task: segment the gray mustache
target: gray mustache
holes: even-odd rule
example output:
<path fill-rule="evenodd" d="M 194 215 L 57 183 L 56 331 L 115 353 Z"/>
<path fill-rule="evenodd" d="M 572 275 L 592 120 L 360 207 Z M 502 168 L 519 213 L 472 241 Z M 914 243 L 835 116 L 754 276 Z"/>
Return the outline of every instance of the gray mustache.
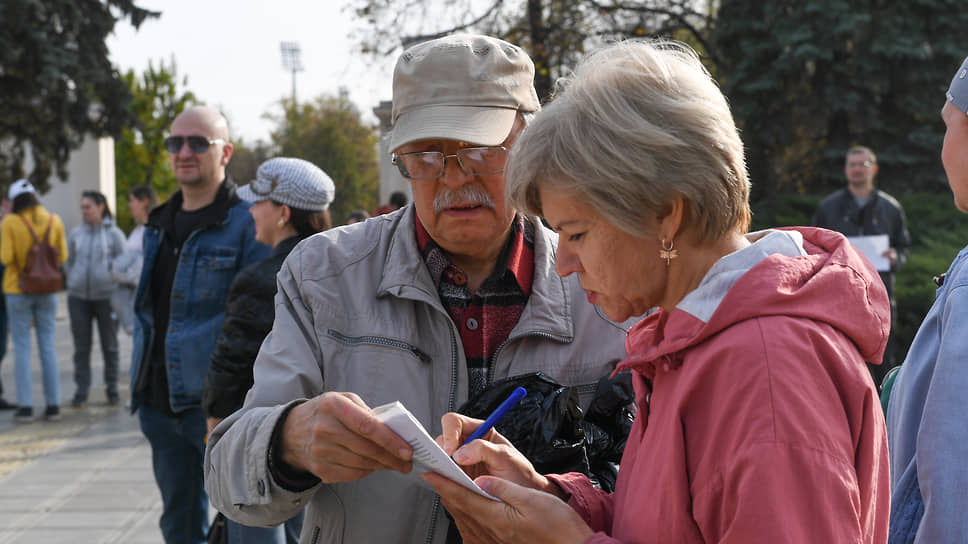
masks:
<path fill-rule="evenodd" d="M 474 185 L 465 185 L 456 190 L 447 190 L 438 194 L 434 199 L 433 205 L 435 213 L 439 214 L 446 209 L 458 204 L 477 204 L 494 210 L 495 205 L 490 196 L 482 187 Z"/>

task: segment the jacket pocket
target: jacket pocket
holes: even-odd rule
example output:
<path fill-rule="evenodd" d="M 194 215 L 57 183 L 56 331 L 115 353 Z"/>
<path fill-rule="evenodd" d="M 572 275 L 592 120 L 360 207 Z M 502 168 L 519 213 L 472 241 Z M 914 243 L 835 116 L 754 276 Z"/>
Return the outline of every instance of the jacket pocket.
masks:
<path fill-rule="evenodd" d="M 417 392 L 422 392 L 418 399 L 425 399 L 430 382 L 432 357 L 412 343 L 405 340 L 376 335 L 349 335 L 334 329 L 326 329 L 325 340 L 331 346 L 325 350 L 323 376 L 327 389 L 335 391 L 351 391 L 357 394 L 370 406 L 378 406 L 398 399 L 408 406 L 417 418 L 430 416 L 418 409 L 427 401 L 414 399 Z"/>
<path fill-rule="evenodd" d="M 358 336 L 351 336 L 345 335 L 333 329 L 327 329 L 327 335 L 341 343 L 350 346 L 356 346 L 367 345 L 387 347 L 399 349 L 409 353 L 424 363 L 430 363 L 431 359 L 429 355 L 415 346 L 404 341 L 396 339 L 372 335 Z"/>
<path fill-rule="evenodd" d="M 196 272 L 193 277 L 195 297 L 197 302 L 217 304 L 220 308 L 224 307 L 229 288 L 236 274 L 239 261 L 240 253 L 238 249 L 225 247 L 216 247 L 212 248 L 199 248 L 195 261 Z"/>
<path fill-rule="evenodd" d="M 199 248 L 196 259 L 197 266 L 201 269 L 215 271 L 219 270 L 234 269 L 239 259 L 239 249 L 230 247 L 224 246 L 223 247 Z"/>
<path fill-rule="evenodd" d="M 338 495 L 331 486 L 323 485 L 316 493 L 312 500 L 312 504 L 307 510 L 303 528 L 300 534 L 310 536 L 308 541 L 312 544 L 338 544 L 344 542 L 345 517 L 344 506 Z"/>

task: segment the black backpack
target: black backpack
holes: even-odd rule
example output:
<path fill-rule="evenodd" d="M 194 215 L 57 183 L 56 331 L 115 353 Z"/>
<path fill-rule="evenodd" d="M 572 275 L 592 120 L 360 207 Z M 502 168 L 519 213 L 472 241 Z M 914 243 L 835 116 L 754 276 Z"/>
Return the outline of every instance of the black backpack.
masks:
<path fill-rule="evenodd" d="M 50 232 L 52 228 L 53 215 L 50 216 L 47 231 L 42 242 L 38 239 L 28 221 L 21 215 L 17 214 L 24 223 L 31 235 L 34 241 L 27 254 L 26 261 L 19 274 L 19 289 L 26 294 L 47 294 L 56 292 L 62 289 L 63 283 L 63 274 L 60 267 L 59 251 L 49 243 Z"/>

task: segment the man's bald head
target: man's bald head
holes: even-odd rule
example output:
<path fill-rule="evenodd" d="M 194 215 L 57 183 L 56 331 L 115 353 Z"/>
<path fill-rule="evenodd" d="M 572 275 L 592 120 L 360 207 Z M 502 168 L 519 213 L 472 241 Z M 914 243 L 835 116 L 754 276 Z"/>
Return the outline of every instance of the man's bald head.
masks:
<path fill-rule="evenodd" d="M 192 106 L 182 111 L 175 119 L 173 126 L 182 118 L 190 118 L 203 123 L 208 126 L 211 130 L 212 137 L 229 141 L 229 134 L 228 123 L 225 117 L 218 111 L 208 106 L 200 105 L 198 106 Z"/>

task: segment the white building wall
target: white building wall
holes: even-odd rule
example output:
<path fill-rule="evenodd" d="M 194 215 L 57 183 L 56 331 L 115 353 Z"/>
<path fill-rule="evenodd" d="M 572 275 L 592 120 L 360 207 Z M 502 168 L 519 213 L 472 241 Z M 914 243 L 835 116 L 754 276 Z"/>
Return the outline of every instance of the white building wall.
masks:
<path fill-rule="evenodd" d="M 398 168 L 392 164 L 389 147 L 390 138 L 389 134 L 385 134 L 380 137 L 378 146 L 380 179 L 379 188 L 379 200 L 378 205 L 382 205 L 388 202 L 390 194 L 395 191 L 401 191 L 408 196 L 408 201 L 412 201 L 411 187 L 409 183 L 399 172 Z"/>
<path fill-rule="evenodd" d="M 109 137 L 100 138 L 88 137 L 79 149 L 71 154 L 67 168 L 68 176 L 66 182 L 55 176 L 50 179 L 50 189 L 47 193 L 39 195 L 39 199 L 44 207 L 60 216 L 67 232 L 83 222 L 79 206 L 81 192 L 88 190 L 96 190 L 104 194 L 112 212 L 116 214 L 116 183 L 114 157 L 114 140 Z M 28 150 L 24 168 L 24 172 L 30 172 L 33 168 L 32 158 Z"/>
<path fill-rule="evenodd" d="M 380 136 L 378 144 L 379 166 L 379 199 L 378 206 L 388 203 L 390 194 L 395 191 L 401 191 L 408 196 L 408 201 L 412 201 L 411 187 L 408 181 L 400 174 L 398 169 L 391 162 L 389 145 L 391 125 L 391 111 L 392 105 L 390 101 L 384 101 L 372 111 L 380 121 Z"/>

